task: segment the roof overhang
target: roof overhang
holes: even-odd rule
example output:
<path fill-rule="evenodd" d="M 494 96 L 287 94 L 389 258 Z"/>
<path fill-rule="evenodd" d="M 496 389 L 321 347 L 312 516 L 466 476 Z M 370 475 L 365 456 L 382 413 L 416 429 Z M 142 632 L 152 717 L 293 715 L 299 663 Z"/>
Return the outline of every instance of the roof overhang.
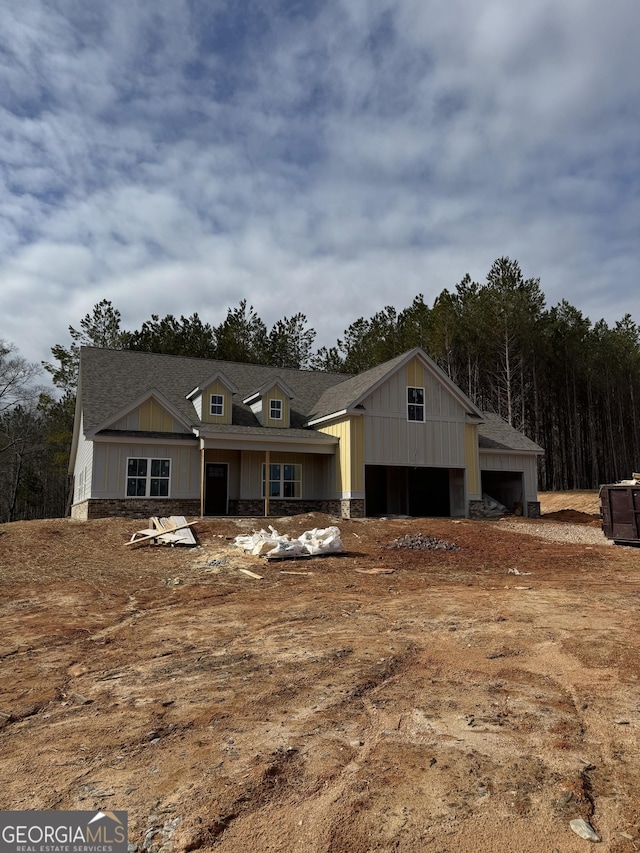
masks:
<path fill-rule="evenodd" d="M 339 443 L 339 438 L 319 433 L 311 433 L 308 437 L 298 434 L 288 434 L 283 430 L 273 430 L 267 435 L 260 435 L 253 431 L 244 433 L 240 432 L 221 432 L 214 429 L 200 429 L 195 431 L 199 438 L 201 449 L 215 449 L 267 451 L 329 455 L 333 455 Z"/>
<path fill-rule="evenodd" d="M 478 449 L 480 454 L 502 455 L 506 454 L 519 455 L 527 455 L 536 456 L 545 455 L 545 451 L 542 449 L 517 449 L 505 447 L 501 448 L 484 448 L 480 446 Z"/>
<path fill-rule="evenodd" d="M 281 378 L 276 376 L 271 380 L 265 383 L 258 389 L 243 399 L 244 405 L 249 405 L 267 394 L 271 390 L 277 386 L 289 399 L 293 399 L 294 395 L 293 391 Z"/>
<path fill-rule="evenodd" d="M 186 399 L 192 400 L 204 392 L 205 389 L 209 387 L 217 381 L 220 381 L 232 394 L 237 393 L 238 389 L 236 385 L 232 381 L 228 379 L 222 371 L 219 370 L 214 373 L 205 381 L 196 386 L 186 397 Z"/>
<path fill-rule="evenodd" d="M 108 428 L 122 418 L 151 398 L 153 398 L 178 422 L 186 429 L 192 431 L 192 424 L 187 421 L 182 413 L 178 411 L 175 407 L 161 392 L 154 388 L 151 388 L 137 398 L 123 406 L 118 410 L 109 416 L 109 418 L 98 425 L 90 431 L 86 431 L 85 435 L 88 440 L 94 440 L 98 432 Z"/>
<path fill-rule="evenodd" d="M 122 431 L 110 430 L 97 434 L 92 437 L 92 441 L 96 443 L 139 444 L 151 445 L 151 444 L 174 445 L 184 445 L 188 443 L 194 444 L 197 440 L 193 433 L 188 434 L 186 432 L 183 437 L 179 436 L 174 433 L 170 433 L 166 435 L 155 433 L 151 437 L 148 433 L 142 432 L 138 435 L 133 431 Z"/>

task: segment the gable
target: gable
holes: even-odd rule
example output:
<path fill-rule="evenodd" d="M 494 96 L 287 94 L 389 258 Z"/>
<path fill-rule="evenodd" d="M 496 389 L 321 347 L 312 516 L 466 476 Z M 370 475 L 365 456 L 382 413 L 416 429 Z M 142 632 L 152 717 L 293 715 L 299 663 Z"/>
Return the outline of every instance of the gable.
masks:
<path fill-rule="evenodd" d="M 465 420 L 467 409 L 460 400 L 461 395 L 442 382 L 440 376 L 435 372 L 419 356 L 414 356 L 411 360 L 386 377 L 375 389 L 361 399 L 359 406 L 363 407 L 366 413 L 372 415 L 378 413 L 407 420 L 407 388 L 416 388 L 424 390 L 425 419 Z"/>
<path fill-rule="evenodd" d="M 170 433 L 188 433 L 192 432 L 152 395 L 150 397 L 113 422 L 104 424 L 103 428 L 131 431 L 159 432 Z"/>
<path fill-rule="evenodd" d="M 217 378 L 203 389 L 202 394 L 193 401 L 199 416 L 204 423 L 221 424 L 230 424 L 232 419 L 232 392 L 227 383 L 220 378 Z"/>

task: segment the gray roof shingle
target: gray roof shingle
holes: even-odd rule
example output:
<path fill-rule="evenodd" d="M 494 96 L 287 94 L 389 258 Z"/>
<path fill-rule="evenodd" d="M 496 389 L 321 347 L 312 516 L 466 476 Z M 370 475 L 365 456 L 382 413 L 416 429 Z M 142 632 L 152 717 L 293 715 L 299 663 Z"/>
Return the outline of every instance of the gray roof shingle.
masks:
<path fill-rule="evenodd" d="M 81 351 L 81 388 L 85 431 L 92 431 L 107 423 L 116 413 L 131 405 L 151 389 L 157 390 L 169 401 L 187 424 L 197 427 L 200 423 L 193 403 L 185 398 L 194 388 L 207 379 L 217 370 L 229 378 L 238 388 L 233 404 L 233 424 L 240 426 L 260 426 L 250 407 L 241 402 L 253 392 L 278 376 L 293 390 L 294 398 L 291 402 L 291 428 L 302 428 L 318 399 L 326 389 L 344 381 L 345 375 L 210 360 L 143 352 L 83 347 Z"/>
<path fill-rule="evenodd" d="M 525 451 L 543 453 L 543 449 L 533 441 L 510 425 L 496 414 L 487 412 L 483 412 L 484 423 L 479 424 L 478 429 L 480 451 L 486 449 L 512 451 Z"/>

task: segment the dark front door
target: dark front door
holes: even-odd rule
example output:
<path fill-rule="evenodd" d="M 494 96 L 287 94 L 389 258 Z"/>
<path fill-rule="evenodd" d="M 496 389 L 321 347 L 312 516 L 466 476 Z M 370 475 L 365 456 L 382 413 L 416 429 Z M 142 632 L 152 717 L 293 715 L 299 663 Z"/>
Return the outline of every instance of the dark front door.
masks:
<path fill-rule="evenodd" d="M 205 492 L 204 511 L 205 515 L 227 515 L 228 466 L 225 464 L 213 463 L 205 463 Z"/>

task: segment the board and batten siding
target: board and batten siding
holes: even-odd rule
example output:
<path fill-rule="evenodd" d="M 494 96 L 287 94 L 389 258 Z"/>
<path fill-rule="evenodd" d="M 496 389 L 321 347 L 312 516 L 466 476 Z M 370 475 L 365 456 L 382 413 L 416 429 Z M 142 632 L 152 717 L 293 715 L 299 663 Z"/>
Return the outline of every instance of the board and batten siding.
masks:
<path fill-rule="evenodd" d="M 126 496 L 127 459 L 131 457 L 140 458 L 171 459 L 171 466 L 170 498 L 200 498 L 200 480 L 201 460 L 199 448 L 192 446 L 153 444 L 94 442 L 94 453 L 93 487 L 91 498 L 122 498 Z"/>
<path fill-rule="evenodd" d="M 465 453 L 467 472 L 467 491 L 469 499 L 481 499 L 481 494 L 480 463 L 479 459 L 478 442 L 478 428 L 477 424 L 465 424 Z"/>
<path fill-rule="evenodd" d="M 168 412 L 152 397 L 112 424 L 112 428 L 120 430 L 137 430 L 144 431 L 190 433 L 188 429 Z"/>
<path fill-rule="evenodd" d="M 206 449 L 205 454 L 205 463 L 223 464 L 227 465 L 228 475 L 228 495 L 229 499 L 239 499 L 241 495 L 241 451 L 234 450 Z"/>
<path fill-rule="evenodd" d="M 270 464 L 298 464 L 302 466 L 301 475 L 301 498 L 308 499 L 321 498 L 325 497 L 328 481 L 328 474 L 330 463 L 333 457 L 329 455 L 316 455 L 304 453 L 289 453 L 277 451 L 270 451 Z M 262 499 L 262 467 L 265 462 L 265 453 L 261 451 L 244 451 L 241 456 L 240 497 L 246 500 Z"/>
<path fill-rule="evenodd" d="M 86 440 L 83 430 L 83 419 L 81 419 L 75 463 L 74 464 L 74 495 L 73 499 L 75 503 L 83 500 L 91 496 L 93 471 L 93 446 L 92 442 Z"/>
<path fill-rule="evenodd" d="M 416 358 L 392 375 L 378 388 L 363 400 L 364 412 L 364 443 L 366 464 L 391 465 L 411 465 L 464 468 L 466 464 L 465 443 L 465 410 L 460 402 L 422 362 Z M 407 419 L 407 387 L 425 388 L 425 422 L 414 422 Z"/>
<path fill-rule="evenodd" d="M 527 501 L 537 501 L 537 455 L 529 454 L 487 452 L 479 451 L 481 471 L 523 472 L 524 478 L 524 488 Z"/>
<path fill-rule="evenodd" d="M 320 427 L 318 431 L 339 438 L 338 451 L 335 456 L 332 465 L 332 484 L 331 488 L 332 496 L 348 498 L 364 496 L 365 433 L 363 416 L 348 416 L 329 425 Z"/>
<path fill-rule="evenodd" d="M 202 394 L 195 398 L 194 403 L 197 412 L 203 422 L 215 424 L 232 424 L 232 406 L 233 404 L 231 390 L 219 379 L 204 389 Z M 213 394 L 223 396 L 223 411 L 222 415 L 212 415 L 210 402 Z"/>
<path fill-rule="evenodd" d="M 266 427 L 281 428 L 288 428 L 290 424 L 290 405 L 289 398 L 276 385 L 272 390 L 268 391 L 263 397 L 262 402 L 262 413 L 263 425 Z M 270 417 L 270 407 L 271 401 L 280 401 L 282 404 L 282 419 L 274 419 Z"/>

